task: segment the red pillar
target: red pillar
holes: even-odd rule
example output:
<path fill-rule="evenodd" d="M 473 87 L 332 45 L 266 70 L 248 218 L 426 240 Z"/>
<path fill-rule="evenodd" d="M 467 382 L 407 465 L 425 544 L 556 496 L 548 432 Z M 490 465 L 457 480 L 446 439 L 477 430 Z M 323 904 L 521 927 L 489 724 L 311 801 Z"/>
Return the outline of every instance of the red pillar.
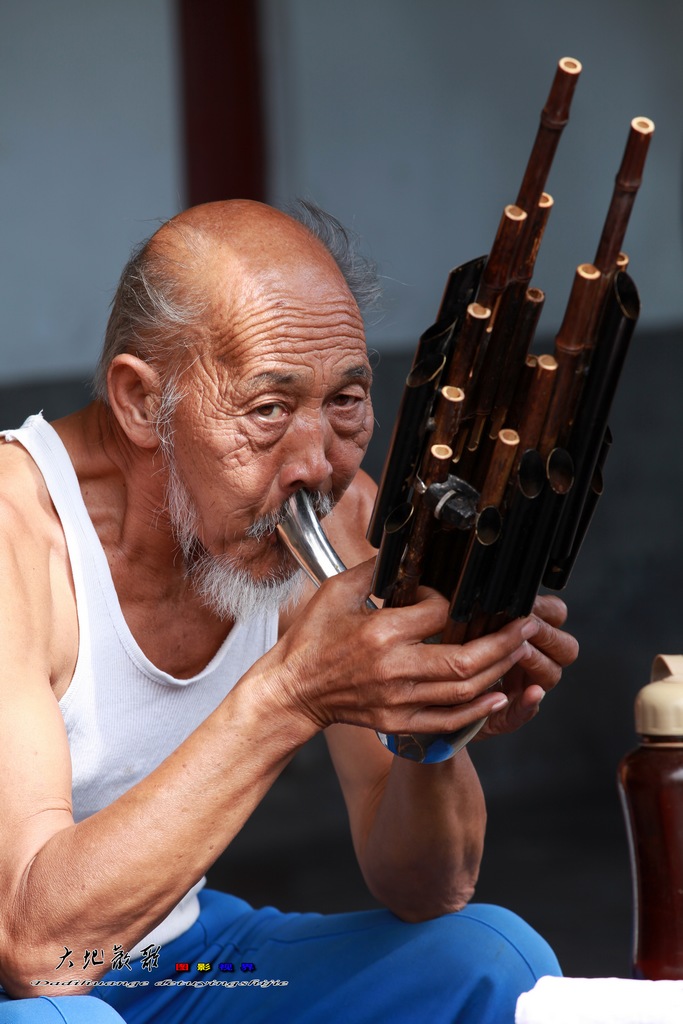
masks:
<path fill-rule="evenodd" d="M 265 199 L 265 156 L 260 45 L 257 0 L 178 0 L 184 140 L 184 157 L 187 205 L 228 198 Z"/>

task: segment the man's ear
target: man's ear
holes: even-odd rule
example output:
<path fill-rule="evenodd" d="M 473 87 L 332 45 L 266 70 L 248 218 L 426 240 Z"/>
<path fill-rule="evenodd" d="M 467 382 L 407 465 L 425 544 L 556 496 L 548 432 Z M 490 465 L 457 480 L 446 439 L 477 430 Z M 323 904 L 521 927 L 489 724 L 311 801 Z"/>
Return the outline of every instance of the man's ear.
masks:
<path fill-rule="evenodd" d="M 158 448 L 159 440 L 155 427 L 155 417 L 161 401 L 161 382 L 158 372 L 148 363 L 136 356 L 124 352 L 114 357 L 109 367 L 107 377 L 109 402 L 114 415 L 131 442 L 142 448 Z"/>

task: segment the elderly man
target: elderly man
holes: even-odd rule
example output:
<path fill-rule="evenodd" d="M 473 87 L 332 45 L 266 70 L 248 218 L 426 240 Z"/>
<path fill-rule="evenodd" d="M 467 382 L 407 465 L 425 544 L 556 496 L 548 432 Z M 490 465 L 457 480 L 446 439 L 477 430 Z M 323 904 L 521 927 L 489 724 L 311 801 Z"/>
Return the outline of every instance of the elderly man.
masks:
<path fill-rule="evenodd" d="M 0 676 L 1 812 L 0 1021 L 246 1021 L 511 1020 L 516 996 L 558 966 L 546 944 L 521 921 L 500 908 L 470 906 L 484 838 L 485 810 L 478 779 L 465 750 L 445 763 L 427 766 L 393 758 L 372 732 L 450 732 L 489 713 L 488 732 L 510 731 L 527 721 L 577 652 L 559 600 L 543 598 L 532 616 L 462 646 L 420 644 L 444 625 L 445 601 L 431 592 L 410 608 L 368 611 L 373 551 L 364 539 L 374 488 L 359 467 L 372 431 L 371 380 L 361 315 L 351 290 L 358 275 L 335 222 L 318 212 L 307 226 L 261 204 L 233 201 L 194 208 L 165 224 L 129 262 L 115 298 L 99 375 L 99 398 L 51 426 L 38 416 L 5 435 L 0 450 L 0 599 L 3 655 Z M 232 840 L 292 756 L 323 729 L 343 791 L 357 856 L 368 887 L 386 910 L 326 917 L 255 910 L 236 897 L 201 890 L 204 873 Z M 274 531 L 285 499 L 302 487 L 317 495 L 322 510 L 336 502 L 327 532 L 351 569 L 320 588 L 292 592 L 293 562 Z M 488 690 L 503 675 L 504 693 Z"/>

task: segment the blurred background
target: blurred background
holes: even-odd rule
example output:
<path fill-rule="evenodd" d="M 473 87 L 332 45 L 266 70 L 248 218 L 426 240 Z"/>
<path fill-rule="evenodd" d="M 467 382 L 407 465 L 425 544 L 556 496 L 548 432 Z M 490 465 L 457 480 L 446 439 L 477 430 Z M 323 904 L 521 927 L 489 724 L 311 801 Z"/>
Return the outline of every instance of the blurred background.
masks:
<path fill-rule="evenodd" d="M 242 195 L 284 206 L 298 196 L 314 199 L 358 233 L 385 281 L 384 309 L 368 323 L 369 346 L 375 351 L 377 429 L 366 467 L 378 475 L 416 338 L 433 321 L 449 268 L 488 251 L 504 204 L 514 201 L 558 58 L 576 56 L 585 66 L 547 188 L 556 201 L 533 281 L 548 294 L 538 336 L 538 350 L 548 350 L 559 324 L 577 263 L 592 260 L 632 117 L 648 115 L 657 127 L 625 243 L 643 309 L 611 419 L 615 441 L 606 470 L 606 491 L 565 596 L 583 653 L 534 723 L 515 736 L 471 746 L 489 802 L 489 839 L 477 898 L 515 908 L 552 942 L 568 975 L 629 974 L 631 895 L 627 847 L 615 782 L 618 761 L 635 743 L 631 707 L 655 654 L 683 651 L 681 513 L 683 462 L 680 456 L 683 299 L 681 295 L 681 123 L 683 7 L 657 0 L 576 0 L 561 7 L 531 0 L 461 3 L 456 0 L 124 0 L 5 0 L 0 6 L 0 405 L 2 426 L 13 426 L 39 408 L 51 419 L 85 403 L 116 281 L 131 247 L 181 208 L 203 201 Z M 325 911 L 371 907 L 346 837 L 344 810 L 321 740 L 300 753 L 214 870 L 210 880 L 260 904 Z"/>

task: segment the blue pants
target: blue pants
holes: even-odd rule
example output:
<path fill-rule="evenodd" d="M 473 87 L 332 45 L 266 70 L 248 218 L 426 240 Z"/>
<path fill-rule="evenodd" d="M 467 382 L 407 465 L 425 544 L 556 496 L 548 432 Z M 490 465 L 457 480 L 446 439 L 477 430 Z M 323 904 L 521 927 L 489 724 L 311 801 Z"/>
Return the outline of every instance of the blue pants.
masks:
<path fill-rule="evenodd" d="M 274 1020 L 302 1024 L 333 1024 L 337 1021 L 372 1024 L 385 1020 L 397 1022 L 512 1024 L 517 997 L 544 974 L 561 974 L 556 958 L 544 940 L 515 914 L 494 906 L 472 904 L 459 913 L 418 924 L 406 924 L 385 910 L 324 916 L 316 914 L 283 914 L 270 907 L 256 910 L 234 896 L 207 890 L 200 893 L 201 916 L 191 929 L 158 951 L 158 959 L 140 960 L 108 972 L 97 986 L 82 990 L 90 994 L 66 997 L 56 986 L 36 986 L 36 998 L 11 1000 L 0 994 L 0 1024 L 206 1024 L 273 1024 Z"/>

